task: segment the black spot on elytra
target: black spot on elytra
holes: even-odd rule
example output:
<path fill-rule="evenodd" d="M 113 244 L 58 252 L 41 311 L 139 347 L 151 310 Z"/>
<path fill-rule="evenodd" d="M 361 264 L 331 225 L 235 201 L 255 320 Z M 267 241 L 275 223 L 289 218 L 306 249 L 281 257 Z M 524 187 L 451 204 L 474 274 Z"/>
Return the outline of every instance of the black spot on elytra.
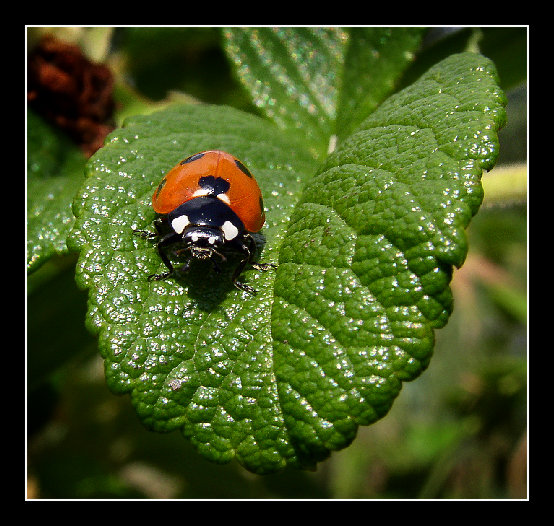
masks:
<path fill-rule="evenodd" d="M 180 162 L 180 165 L 188 164 L 188 163 L 192 162 L 201 158 L 206 154 L 202 153 L 199 153 L 188 157 Z"/>
<path fill-rule="evenodd" d="M 228 191 L 230 187 L 230 183 L 224 179 L 219 177 L 217 178 L 214 176 L 207 176 L 199 178 L 199 185 L 201 188 L 210 190 L 210 194 L 216 195 L 224 194 Z"/>
<path fill-rule="evenodd" d="M 168 178 L 164 177 L 159 184 L 156 190 L 155 194 L 156 198 L 160 193 L 165 185 L 167 181 L 167 179 Z"/>
<path fill-rule="evenodd" d="M 246 175 L 251 178 L 253 177 L 249 170 L 248 170 L 244 164 L 237 159 L 235 159 L 235 163 L 240 170 Z"/>

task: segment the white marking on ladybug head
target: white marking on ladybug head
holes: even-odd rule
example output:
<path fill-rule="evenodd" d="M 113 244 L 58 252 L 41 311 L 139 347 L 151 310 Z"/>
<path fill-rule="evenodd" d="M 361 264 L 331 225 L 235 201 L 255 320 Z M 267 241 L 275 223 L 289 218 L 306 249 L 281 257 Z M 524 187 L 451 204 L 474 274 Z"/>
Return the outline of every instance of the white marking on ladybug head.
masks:
<path fill-rule="evenodd" d="M 235 225 L 229 221 L 225 221 L 221 228 L 222 228 L 224 234 L 225 240 L 229 241 L 233 239 L 237 236 L 239 231 Z"/>
<path fill-rule="evenodd" d="M 181 234 L 189 223 L 189 219 L 187 215 L 184 215 L 177 217 L 172 220 L 171 225 L 173 229 L 176 233 Z"/>

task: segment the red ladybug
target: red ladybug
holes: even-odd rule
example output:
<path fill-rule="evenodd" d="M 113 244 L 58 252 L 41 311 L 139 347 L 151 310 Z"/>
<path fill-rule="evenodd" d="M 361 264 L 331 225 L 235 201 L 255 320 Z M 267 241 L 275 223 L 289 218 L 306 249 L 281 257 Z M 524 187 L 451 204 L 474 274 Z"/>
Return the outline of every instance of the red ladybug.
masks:
<path fill-rule="evenodd" d="M 257 182 L 242 162 L 224 151 L 213 150 L 197 153 L 180 162 L 166 174 L 154 192 L 152 199 L 153 210 L 161 215 L 153 222 L 158 234 L 145 231 L 134 231 L 140 236 L 146 238 L 157 238 L 157 249 L 169 272 L 150 275 L 147 280 L 161 280 L 170 276 L 175 269 L 163 249 L 178 242 L 184 244 L 179 253 L 189 252 L 189 257 L 182 270 L 188 270 L 192 258 L 211 260 L 216 271 L 220 270 L 218 263 L 227 261 L 221 250 L 240 252 L 244 256 L 234 271 L 232 281 L 237 288 L 255 294 L 254 288 L 238 282 L 238 278 L 248 262 L 258 270 L 266 270 L 276 265 L 252 262 L 256 247 L 252 234 L 261 230 L 265 220 L 262 196 Z"/>

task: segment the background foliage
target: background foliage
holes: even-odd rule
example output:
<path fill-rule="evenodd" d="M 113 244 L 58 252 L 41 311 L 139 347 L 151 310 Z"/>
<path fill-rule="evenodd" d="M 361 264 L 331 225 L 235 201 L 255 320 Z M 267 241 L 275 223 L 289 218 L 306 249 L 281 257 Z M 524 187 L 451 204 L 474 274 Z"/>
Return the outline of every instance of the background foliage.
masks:
<path fill-rule="evenodd" d="M 452 285 L 457 304 L 448 326 L 439 332 L 431 369 L 416 382 L 406 385 L 387 418 L 370 427 L 360 429 L 355 443 L 323 463 L 315 473 L 289 471 L 263 478 L 246 473 L 235 464 L 219 466 L 206 463 L 178 434 L 156 435 L 143 429 L 125 398 L 116 398 L 106 390 L 95 340 L 84 330 L 85 294 L 76 290 L 73 279 L 75 258 L 69 255 L 51 260 L 30 277 L 28 285 L 28 411 L 30 491 L 40 497 L 55 497 L 299 498 L 522 497 L 525 477 L 526 358 L 526 191 L 514 191 L 513 180 L 521 180 L 521 171 L 511 163 L 525 163 L 526 109 L 526 31 L 518 28 L 489 28 L 450 31 L 430 30 L 421 51 L 403 81 L 406 86 L 438 60 L 454 52 L 475 47 L 494 60 L 509 98 L 508 125 L 501 133 L 501 157 L 497 167 L 484 181 L 486 193 L 489 179 L 492 191 L 469 229 L 471 251 L 463 269 L 455 273 Z M 104 28 L 75 31 L 72 35 L 94 59 L 107 61 L 115 72 L 120 121 L 126 115 L 151 111 L 183 92 L 204 102 L 228 104 L 254 113 L 258 112 L 234 77 L 223 49 L 222 33 L 219 29 L 181 28 Z M 492 187 L 495 172 L 507 183 Z"/>

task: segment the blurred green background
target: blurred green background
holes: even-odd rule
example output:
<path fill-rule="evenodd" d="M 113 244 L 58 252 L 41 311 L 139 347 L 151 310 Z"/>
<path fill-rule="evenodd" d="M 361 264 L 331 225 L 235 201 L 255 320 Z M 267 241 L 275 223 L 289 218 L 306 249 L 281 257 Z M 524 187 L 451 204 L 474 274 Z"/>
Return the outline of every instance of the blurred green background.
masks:
<path fill-rule="evenodd" d="M 470 251 L 464 267 L 453 274 L 454 312 L 447 326 L 437 332 L 435 353 L 428 370 L 416 381 L 405 384 L 389 415 L 370 427 L 361 428 L 354 443 L 319 465 L 316 472 L 290 471 L 259 477 L 233 463 L 221 466 L 203 460 L 177 432 L 165 435 L 149 432 L 139 423 L 128 397 L 118 397 L 107 391 L 95 340 L 85 329 L 86 293 L 77 290 L 73 279 L 76 256 L 55 257 L 27 278 L 27 498 L 102 498 L 323 499 L 344 498 L 387 499 L 456 498 L 487 499 L 526 498 L 527 462 L 527 310 L 527 206 L 526 191 L 527 121 L 527 28 L 502 28 L 431 28 L 412 67 L 407 71 L 402 83 L 408 84 L 432 64 L 453 52 L 475 47 L 495 61 L 508 99 L 508 125 L 500 132 L 501 152 L 497 167 L 484 177 L 486 200 L 469 227 Z M 110 66 L 115 78 L 116 120 L 119 125 L 126 115 L 153 111 L 176 99 L 229 105 L 256 113 L 246 91 L 237 82 L 223 50 L 220 28 L 28 28 L 28 32 L 28 51 L 46 32 L 80 45 L 87 57 Z M 494 178 L 520 181 L 517 191 L 500 192 L 494 187 Z"/>

